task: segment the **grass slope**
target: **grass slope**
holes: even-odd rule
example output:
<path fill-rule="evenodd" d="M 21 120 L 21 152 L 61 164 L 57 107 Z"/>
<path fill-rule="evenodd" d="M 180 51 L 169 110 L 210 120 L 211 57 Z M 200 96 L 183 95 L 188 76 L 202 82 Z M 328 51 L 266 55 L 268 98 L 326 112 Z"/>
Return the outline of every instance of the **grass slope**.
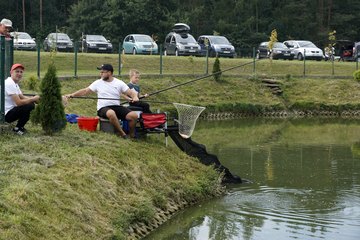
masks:
<path fill-rule="evenodd" d="M 147 222 L 153 217 L 157 208 L 164 209 L 169 200 L 174 202 L 200 200 L 215 194 L 219 187 L 219 175 L 211 168 L 200 164 L 197 160 L 187 156 L 177 149 L 167 148 L 155 138 L 137 142 L 123 140 L 108 134 L 99 132 L 93 133 L 78 130 L 77 125 L 71 125 L 61 134 L 51 137 L 43 135 L 38 127 L 30 125 L 31 133 L 23 137 L 3 133 L 1 137 L 0 186 L 0 239 L 123 239 L 130 224 L 137 222 Z"/>

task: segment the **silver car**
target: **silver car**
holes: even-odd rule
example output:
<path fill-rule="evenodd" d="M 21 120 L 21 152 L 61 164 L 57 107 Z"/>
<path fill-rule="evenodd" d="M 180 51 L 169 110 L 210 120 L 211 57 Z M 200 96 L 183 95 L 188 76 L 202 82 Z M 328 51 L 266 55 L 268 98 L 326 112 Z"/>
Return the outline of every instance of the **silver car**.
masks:
<path fill-rule="evenodd" d="M 287 46 L 287 47 L 295 53 L 295 57 L 299 60 L 303 60 L 305 55 L 305 59 L 310 59 L 314 60 L 321 61 L 324 57 L 323 51 L 310 41 L 300 40 L 288 40 L 283 43 Z"/>
<path fill-rule="evenodd" d="M 35 38 L 32 38 L 28 33 L 24 32 L 12 32 L 10 33 L 14 40 L 14 49 L 19 50 L 36 50 L 36 45 Z"/>

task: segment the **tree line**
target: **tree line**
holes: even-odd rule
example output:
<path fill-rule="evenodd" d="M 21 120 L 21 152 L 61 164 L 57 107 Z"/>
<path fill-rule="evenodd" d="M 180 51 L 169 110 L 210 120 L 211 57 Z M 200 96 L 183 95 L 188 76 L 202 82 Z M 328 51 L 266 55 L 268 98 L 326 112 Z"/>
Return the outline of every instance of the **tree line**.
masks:
<path fill-rule="evenodd" d="M 18 31 L 25 31 L 42 41 L 48 33 L 58 30 L 67 33 L 75 40 L 79 39 L 82 34 L 102 34 L 116 46 L 127 35 L 133 33 L 141 33 L 150 35 L 159 43 L 163 43 L 166 35 L 175 23 L 180 22 L 187 23 L 191 28 L 191 33 L 195 38 L 203 34 L 218 34 L 226 36 L 236 48 L 250 48 L 256 46 L 263 41 L 267 41 L 273 28 L 277 30 L 279 42 L 289 39 L 296 39 L 311 40 L 321 48 L 328 44 L 328 33 L 336 29 L 336 39 L 345 39 L 353 41 L 360 41 L 359 23 L 360 15 L 360 5 L 357 0 L 220 0 L 82 0 L 1 0 L 0 5 L 0 17 L 12 19 L 14 28 Z"/>

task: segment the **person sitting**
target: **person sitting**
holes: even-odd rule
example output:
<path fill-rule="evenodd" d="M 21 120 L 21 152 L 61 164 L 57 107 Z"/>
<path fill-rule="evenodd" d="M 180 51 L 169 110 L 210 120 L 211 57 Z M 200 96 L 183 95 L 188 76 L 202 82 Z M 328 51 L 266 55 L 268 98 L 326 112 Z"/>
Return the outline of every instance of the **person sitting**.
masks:
<path fill-rule="evenodd" d="M 129 72 L 130 82 L 127 84 L 130 89 L 135 92 L 137 96 L 139 99 L 148 97 L 150 95 L 146 94 L 142 95 L 140 93 L 140 86 L 138 85 L 140 80 L 140 73 L 139 71 L 135 69 L 131 69 Z M 150 109 L 150 105 L 148 103 L 140 101 L 136 102 L 131 102 L 132 98 L 129 96 L 125 95 L 125 97 L 129 102 L 130 100 L 129 105 L 141 108 L 143 113 L 152 113 Z"/>
<path fill-rule="evenodd" d="M 36 95 L 31 97 L 27 97 L 23 95 L 18 84 L 22 78 L 25 69 L 22 64 L 17 63 L 12 66 L 10 72 L 11 76 L 5 80 L 5 121 L 9 123 L 19 120 L 13 130 L 17 135 L 23 135 L 27 131 L 24 127 L 29 120 L 31 111 L 35 108 L 35 103 L 39 102 L 40 96 Z"/>
<path fill-rule="evenodd" d="M 132 91 L 124 82 L 114 77 L 113 76 L 113 66 L 110 64 L 104 64 L 97 69 L 101 71 L 100 72 L 101 78 L 95 81 L 87 87 L 70 94 L 64 96 L 68 99 L 73 97 L 82 96 L 92 93 L 96 92 L 98 97 L 97 106 L 97 113 L 99 117 L 109 119 L 110 124 L 112 124 L 118 133 L 121 137 L 126 139 L 128 137 L 121 127 L 119 119 L 123 120 L 127 120 L 129 123 L 129 131 L 130 137 L 135 138 L 135 127 L 137 120 L 138 116 L 136 112 L 132 111 L 125 107 L 120 105 L 120 95 L 125 94 L 131 97 L 131 101 L 135 102 L 139 101 L 136 92 Z"/>

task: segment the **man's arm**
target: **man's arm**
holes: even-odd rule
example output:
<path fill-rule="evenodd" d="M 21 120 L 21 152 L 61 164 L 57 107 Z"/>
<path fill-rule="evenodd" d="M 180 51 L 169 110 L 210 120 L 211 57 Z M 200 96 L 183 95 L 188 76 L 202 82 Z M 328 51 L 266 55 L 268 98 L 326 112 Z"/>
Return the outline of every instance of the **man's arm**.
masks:
<path fill-rule="evenodd" d="M 139 101 L 138 94 L 137 92 L 132 90 L 133 89 L 128 89 L 125 93 L 126 95 L 131 97 L 131 102 L 135 102 Z"/>
<path fill-rule="evenodd" d="M 93 91 L 88 87 L 86 88 L 84 88 L 77 91 L 71 94 L 65 95 L 66 98 L 70 98 L 74 97 L 87 95 L 91 93 L 93 93 Z"/>
<path fill-rule="evenodd" d="M 14 94 L 12 95 L 11 96 L 11 97 L 14 102 L 17 106 L 20 106 L 28 104 L 35 102 L 37 103 L 39 101 L 40 97 L 41 96 L 36 95 L 31 97 L 25 97 L 24 95 L 20 94 L 21 95 Z"/>

